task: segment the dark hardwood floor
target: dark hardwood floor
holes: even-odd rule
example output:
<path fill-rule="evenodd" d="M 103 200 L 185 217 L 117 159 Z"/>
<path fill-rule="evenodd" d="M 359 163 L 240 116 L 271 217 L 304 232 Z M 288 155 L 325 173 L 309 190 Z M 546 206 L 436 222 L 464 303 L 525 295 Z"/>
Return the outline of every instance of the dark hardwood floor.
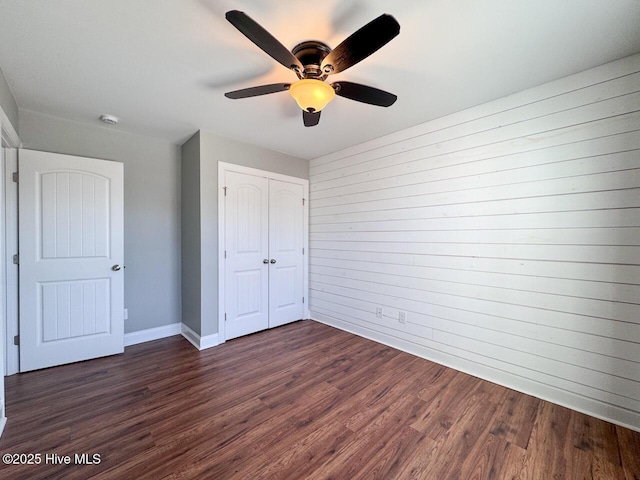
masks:
<path fill-rule="evenodd" d="M 640 479 L 640 434 L 508 389 L 312 321 L 304 321 L 234 340 L 200 353 L 179 336 L 126 348 L 126 354 L 6 378 L 8 424 L 0 441 L 0 453 L 41 453 L 41 465 L 9 466 L 0 464 L 0 479 L 78 478 L 139 479 L 425 479 Z M 100 454 L 99 465 L 45 465 L 45 454 L 69 455 Z"/>

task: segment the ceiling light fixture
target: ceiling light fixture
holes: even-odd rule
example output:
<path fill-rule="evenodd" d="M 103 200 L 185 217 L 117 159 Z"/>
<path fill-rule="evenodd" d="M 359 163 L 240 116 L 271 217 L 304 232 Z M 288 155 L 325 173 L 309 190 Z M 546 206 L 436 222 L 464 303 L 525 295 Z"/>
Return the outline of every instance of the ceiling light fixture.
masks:
<path fill-rule="evenodd" d="M 302 79 L 290 85 L 289 90 L 290 94 L 294 98 L 301 109 L 311 113 L 320 112 L 328 103 L 332 101 L 335 96 L 335 91 L 333 87 L 322 81 L 314 79 Z"/>
<path fill-rule="evenodd" d="M 106 114 L 102 114 L 99 118 L 101 121 L 109 125 L 115 125 L 119 122 L 118 118 L 112 115 Z"/>
<path fill-rule="evenodd" d="M 393 16 L 386 14 L 381 15 L 358 30 L 333 49 L 321 41 L 304 41 L 295 45 L 291 51 L 272 36 L 269 32 L 243 12 L 236 10 L 226 12 L 225 18 L 259 48 L 285 67 L 295 73 L 299 81 L 292 83 L 278 83 L 246 88 L 225 93 L 226 98 L 239 99 L 271 94 L 288 90 L 303 111 L 302 116 L 305 127 L 318 126 L 321 111 L 336 95 L 363 103 L 385 107 L 391 106 L 397 99 L 396 95 L 370 86 L 345 81 L 328 84 L 324 83 L 327 77 L 344 71 L 366 58 L 381 48 L 399 34 L 400 26 Z"/>

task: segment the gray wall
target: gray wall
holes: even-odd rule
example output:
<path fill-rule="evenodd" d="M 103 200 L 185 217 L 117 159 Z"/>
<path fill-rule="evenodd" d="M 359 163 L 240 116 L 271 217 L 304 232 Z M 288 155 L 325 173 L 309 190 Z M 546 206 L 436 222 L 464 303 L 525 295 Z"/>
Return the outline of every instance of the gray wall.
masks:
<path fill-rule="evenodd" d="M 182 238 L 182 322 L 188 326 L 197 333 L 200 333 L 201 303 L 201 258 L 200 199 L 200 132 L 198 132 L 182 145 L 182 173 L 181 177 L 182 185 L 181 191 L 182 203 L 181 228 Z"/>
<path fill-rule="evenodd" d="M 180 196 L 180 147 L 161 140 L 124 133 L 110 128 L 84 124 L 26 110 L 20 110 L 20 136 L 24 148 L 119 161 L 124 163 L 125 276 L 125 305 L 129 312 L 129 319 L 125 321 L 125 332 L 131 332 L 181 322 L 181 290 L 180 273 L 181 269 Z"/>
<path fill-rule="evenodd" d="M 231 163 L 307 179 L 309 175 L 309 162 L 286 154 L 265 149 L 218 136 L 211 133 L 201 131 L 199 136 L 200 150 L 199 182 L 200 198 L 200 258 L 199 265 L 201 269 L 200 282 L 200 297 L 201 312 L 200 329 L 190 327 L 203 336 L 211 335 L 218 332 L 218 207 L 218 162 Z M 183 164 L 183 175 L 190 175 L 192 160 L 188 143 L 194 140 L 193 136 L 183 147 L 183 154 L 187 148 L 186 164 Z M 192 187 L 188 182 L 183 182 L 183 189 Z M 186 204 L 183 208 L 183 215 L 187 215 Z M 192 234 L 184 231 L 183 236 Z M 184 316 L 189 310 L 183 310 Z"/>
<path fill-rule="evenodd" d="M 19 128 L 19 113 L 17 104 L 10 90 L 7 82 L 1 69 L 0 70 L 0 106 L 17 132 Z"/>
<path fill-rule="evenodd" d="M 305 160 L 283 153 L 258 147 L 215 135 L 209 132 L 202 131 L 200 138 L 204 161 L 215 163 L 216 183 L 217 181 L 217 161 L 236 164 L 305 179 L 309 179 L 309 161 Z"/>

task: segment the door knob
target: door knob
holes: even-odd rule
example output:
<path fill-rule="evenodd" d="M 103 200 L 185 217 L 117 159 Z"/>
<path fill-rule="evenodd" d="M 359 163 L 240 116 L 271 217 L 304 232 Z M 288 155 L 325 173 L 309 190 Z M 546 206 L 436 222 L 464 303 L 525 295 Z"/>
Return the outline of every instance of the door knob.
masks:
<path fill-rule="evenodd" d="M 110 268 L 114 271 L 119 271 L 121 268 L 117 263 Z"/>
<path fill-rule="evenodd" d="M 271 264 L 275 264 L 276 262 L 276 260 L 275 259 L 271 259 L 270 262 Z"/>
<path fill-rule="evenodd" d="M 269 260 L 267 259 L 263 259 L 263 264 L 268 264 L 269 262 Z"/>

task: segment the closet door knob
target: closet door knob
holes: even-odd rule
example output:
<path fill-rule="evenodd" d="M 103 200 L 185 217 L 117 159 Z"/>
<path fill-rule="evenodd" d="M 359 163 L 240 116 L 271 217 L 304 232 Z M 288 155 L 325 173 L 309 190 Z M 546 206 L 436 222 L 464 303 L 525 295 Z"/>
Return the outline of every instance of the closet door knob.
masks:
<path fill-rule="evenodd" d="M 271 264 L 275 264 L 276 262 L 276 260 L 275 259 L 271 259 L 270 262 Z"/>
<path fill-rule="evenodd" d="M 267 259 L 263 259 L 263 264 L 268 264 L 269 262 L 269 260 Z"/>

